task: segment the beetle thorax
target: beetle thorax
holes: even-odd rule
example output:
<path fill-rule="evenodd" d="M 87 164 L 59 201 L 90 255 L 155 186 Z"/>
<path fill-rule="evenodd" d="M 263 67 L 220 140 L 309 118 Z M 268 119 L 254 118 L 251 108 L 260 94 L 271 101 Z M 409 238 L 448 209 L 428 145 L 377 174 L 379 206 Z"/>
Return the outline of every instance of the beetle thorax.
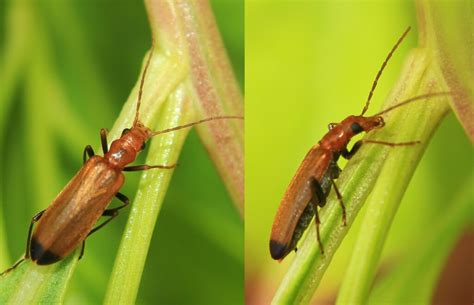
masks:
<path fill-rule="evenodd" d="M 344 121 L 335 126 L 325 134 L 323 138 L 319 142 L 322 148 L 330 151 L 337 152 L 343 150 L 347 145 L 353 135 L 351 131 L 347 129 L 346 125 L 343 125 Z"/>
<path fill-rule="evenodd" d="M 384 127 L 384 119 L 380 116 L 373 116 L 369 117 L 359 116 L 349 116 L 341 122 L 330 129 L 328 133 L 324 136 L 320 142 L 321 146 L 326 149 L 335 152 L 339 152 L 344 150 L 352 137 L 362 132 L 368 132 L 374 129 Z"/>
<path fill-rule="evenodd" d="M 127 165 L 131 163 L 135 160 L 138 153 L 143 149 L 144 145 L 151 135 L 151 131 L 149 129 L 139 122 L 130 129 L 125 129 L 121 136 L 118 140 L 113 141 L 107 154 L 104 155 L 104 156 L 112 166 L 119 169 L 123 169 Z"/>

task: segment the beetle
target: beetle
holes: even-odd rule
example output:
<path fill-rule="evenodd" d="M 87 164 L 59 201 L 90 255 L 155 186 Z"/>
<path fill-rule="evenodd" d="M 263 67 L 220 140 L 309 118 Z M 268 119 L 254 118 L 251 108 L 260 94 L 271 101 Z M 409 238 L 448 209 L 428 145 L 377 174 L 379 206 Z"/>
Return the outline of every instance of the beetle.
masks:
<path fill-rule="evenodd" d="M 304 158 L 292 179 L 285 193 L 277 211 L 272 227 L 269 245 L 271 257 L 276 260 L 282 260 L 292 251 L 297 249 L 296 245 L 313 218 L 315 219 L 317 239 L 321 253 L 324 254 L 324 249 L 321 241 L 319 227 L 321 223 L 317 209 L 324 207 L 332 186 L 333 186 L 342 210 L 342 220 L 344 227 L 346 223 L 346 212 L 341 193 L 334 182 L 339 176 L 341 170 L 337 163 L 340 157 L 350 159 L 359 149 L 363 143 L 370 143 L 391 146 L 401 146 L 414 145 L 421 142 L 414 141 L 398 143 L 370 140 L 360 140 L 355 143 L 350 151 L 346 148 L 350 141 L 355 135 L 384 127 L 385 123 L 382 115 L 397 108 L 413 102 L 431 97 L 450 94 L 448 92 L 430 93 L 410 98 L 384 110 L 372 116 L 364 116 L 367 110 L 378 81 L 388 61 L 410 30 L 409 26 L 390 51 L 377 74 L 364 107 L 360 115 L 351 115 L 337 124 L 333 123 L 329 124 L 329 130 L 318 143 L 311 148 Z"/>
<path fill-rule="evenodd" d="M 228 119 L 244 119 L 240 116 L 216 116 L 159 131 L 152 131 L 139 121 L 139 113 L 145 78 L 150 63 L 154 48 L 152 44 L 141 78 L 134 121 L 131 127 L 124 129 L 120 137 L 112 142 L 109 150 L 107 140 L 107 129 L 101 129 L 100 134 L 103 156 L 95 155 L 94 151 L 90 145 L 86 146 L 83 153 L 84 164 L 79 171 L 70 181 L 49 206 L 48 208 L 38 213 L 33 217 L 29 227 L 25 257 L 19 261 L 12 267 L 6 270 L 3 274 L 13 269 L 26 259 L 30 258 L 35 263 L 39 265 L 48 265 L 60 261 L 82 244 L 79 260 L 84 253 L 85 239 L 90 235 L 103 227 L 116 217 L 121 209 L 128 205 L 130 201 L 126 196 L 119 191 L 125 180 L 122 171 L 139 171 L 153 169 L 172 169 L 177 165 L 142 165 L 128 166 L 145 147 L 145 143 L 154 136 L 175 131 L 213 120 Z M 114 196 L 121 201 L 122 205 L 114 208 L 106 209 Z M 109 217 L 106 221 L 93 228 L 101 216 Z"/>

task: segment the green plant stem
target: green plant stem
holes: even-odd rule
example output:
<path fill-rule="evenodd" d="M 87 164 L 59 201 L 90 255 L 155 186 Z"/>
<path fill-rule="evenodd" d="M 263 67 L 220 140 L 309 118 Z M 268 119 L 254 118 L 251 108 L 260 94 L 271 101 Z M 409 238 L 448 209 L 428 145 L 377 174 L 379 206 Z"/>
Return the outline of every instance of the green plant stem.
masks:
<path fill-rule="evenodd" d="M 162 204 L 173 170 L 156 170 L 146 172 L 141 179 L 137 195 L 134 201 L 110 281 L 104 304 L 131 304 L 135 300 L 144 266 L 147 252 L 156 220 Z M 187 134 L 188 130 L 166 134 L 154 140 L 150 148 L 147 164 L 175 164 Z M 175 126 L 189 122 L 193 116 L 189 99 L 186 95 L 183 87 L 181 85 L 171 96 L 169 101 L 164 108 L 161 116 L 160 125 Z"/>
<path fill-rule="evenodd" d="M 198 119 L 225 114 L 242 115 L 242 101 L 232 73 L 218 34 L 209 4 L 203 1 L 146 1 L 156 49 L 147 77 L 146 88 L 140 113 L 141 120 L 147 126 L 153 126 L 157 129 L 180 125 Z M 171 176 L 172 170 L 158 172 L 147 172 L 143 175 L 114 267 L 104 304 L 130 304 L 135 302 L 144 265 L 155 223 Z M 229 120 L 221 120 L 212 123 L 196 126 L 200 137 L 215 164 L 239 211 L 243 214 L 243 136 L 242 123 Z M 188 131 L 184 131 L 162 135 L 153 140 L 146 164 L 175 164 Z M 117 137 L 122 128 L 130 126 L 135 113 L 136 95 L 135 89 L 111 133 L 112 138 Z M 170 98 L 163 106 L 163 103 L 172 91 Z"/>
<path fill-rule="evenodd" d="M 429 304 L 431 300 L 445 262 L 459 237 L 466 228 L 472 224 L 474 189 L 474 174 L 462 183 L 451 201 L 436 219 L 428 234 L 423 232 L 414 244 L 405 246 L 406 250 L 402 259 L 388 274 L 379 281 L 372 291 L 370 297 L 370 304 L 379 304 L 383 303 L 398 304 L 412 303 L 423 304 Z"/>
<path fill-rule="evenodd" d="M 447 7 L 437 4 L 433 5 L 428 1 L 419 1 L 417 9 L 420 31 L 420 42 L 426 57 L 425 61 L 428 65 L 425 73 L 426 79 L 439 85 L 441 91 L 452 91 L 451 105 L 472 141 L 473 129 L 471 117 L 473 112 L 472 101 L 472 81 L 470 85 L 468 79 L 472 78 L 472 74 L 465 74 L 465 65 L 461 63 L 469 57 L 464 47 L 456 46 L 456 42 L 463 41 L 461 37 L 470 31 L 462 30 L 466 25 L 463 17 L 466 11 L 462 9 L 463 4 Z M 348 268 L 338 296 L 338 304 L 357 304 L 367 300 L 387 233 L 406 187 L 395 188 L 391 187 L 409 183 L 414 167 L 400 166 L 395 159 L 388 159 L 381 175 L 372 193 L 371 200 L 367 203 L 368 209 L 363 222 L 352 258 Z M 432 133 L 447 109 L 441 108 L 431 114 L 438 120 L 434 120 L 431 127 Z M 443 31 L 443 25 L 448 28 L 456 23 L 455 31 L 452 27 L 453 36 Z M 406 160 L 407 165 L 411 162 L 417 162 L 421 157 L 421 153 Z M 454 49 L 462 51 L 456 57 L 452 56 Z M 386 187 L 390 185 L 390 191 L 388 197 Z M 450 13 L 439 13 L 449 8 Z M 423 86 L 431 85 L 426 80 Z M 449 90 L 441 90 L 449 87 Z M 453 41 L 452 37 L 456 37 Z"/>
<path fill-rule="evenodd" d="M 371 226 L 367 225 L 366 230 L 375 238 L 383 237 L 415 168 L 435 129 L 449 108 L 446 102 L 446 96 L 419 102 L 390 113 L 385 116 L 386 126 L 381 130 L 371 133 L 367 138 L 393 142 L 406 142 L 414 139 L 421 140 L 421 145 L 391 148 L 380 145 L 364 145 L 345 167 L 337 182 L 339 189 L 343 195 L 347 213 L 347 228 L 341 225 L 341 212 L 337 199 L 332 193 L 325 207 L 321 212 L 321 238 L 325 248 L 325 255 L 321 254 L 316 242 L 315 230 L 310 230 L 276 293 L 272 304 L 308 304 L 332 258 L 370 192 L 372 193 L 370 206 L 373 206 L 373 213 L 380 217 L 371 219 Z M 425 49 L 413 50 L 407 59 L 400 77 L 386 103 L 384 109 L 405 99 L 430 92 L 446 91 L 439 83 L 439 78 L 430 68 L 432 61 Z M 366 252 L 356 252 L 352 259 L 376 261 L 382 242 L 371 240 L 365 235 L 364 245 L 358 243 L 358 247 L 369 248 L 374 254 L 360 254 Z M 351 275 L 370 285 L 371 268 L 367 267 L 365 272 L 356 269 L 361 263 L 353 263 L 346 277 L 351 279 Z M 354 300 L 353 296 L 343 292 L 338 302 L 342 303 Z M 347 280 L 341 289 L 351 290 L 351 285 L 355 285 L 355 280 Z M 382 225 L 384 221 L 389 222 Z"/>
<path fill-rule="evenodd" d="M 417 139 L 421 139 L 422 143 L 419 148 L 409 147 L 395 150 L 386 160 L 382 168 L 376 183 L 372 191 L 370 199 L 367 203 L 367 211 L 364 217 L 357 241 L 338 296 L 337 304 L 359 304 L 366 300 L 373 281 L 378 263 L 391 223 L 406 189 L 417 165 L 422 156 L 423 152 L 436 128 L 448 110 L 447 104 L 432 102 L 434 107 L 418 108 L 418 111 L 411 113 L 411 120 L 402 119 L 396 120 L 419 130 L 412 133 Z M 427 71 L 423 71 L 427 78 L 423 79 L 418 93 L 427 92 L 437 78 L 430 74 L 429 66 L 430 60 L 428 60 Z M 429 115 L 423 112 L 429 108 Z M 443 91 L 442 87 L 437 87 Z"/>
<path fill-rule="evenodd" d="M 440 74 L 442 74 L 452 93 L 451 107 L 472 143 L 474 143 L 474 94 L 474 61 L 472 56 L 473 48 L 473 33 L 472 2 L 468 1 L 456 1 L 452 2 L 438 1 L 416 0 L 418 18 L 420 25 L 421 37 L 420 45 L 426 44 L 433 52 L 433 56 Z"/>
<path fill-rule="evenodd" d="M 182 0 L 174 1 L 147 0 L 146 4 L 154 37 L 167 52 L 176 52 L 183 63 L 187 64 L 189 81 L 189 89 L 197 115 L 201 118 L 225 114 L 238 115 L 243 116 L 243 99 L 217 28 L 209 1 Z M 217 169 L 239 212 L 243 217 L 244 205 L 244 171 L 243 167 L 244 159 L 243 149 L 244 145 L 243 122 L 219 121 L 220 127 L 204 124 L 196 126 L 199 135 Z"/>

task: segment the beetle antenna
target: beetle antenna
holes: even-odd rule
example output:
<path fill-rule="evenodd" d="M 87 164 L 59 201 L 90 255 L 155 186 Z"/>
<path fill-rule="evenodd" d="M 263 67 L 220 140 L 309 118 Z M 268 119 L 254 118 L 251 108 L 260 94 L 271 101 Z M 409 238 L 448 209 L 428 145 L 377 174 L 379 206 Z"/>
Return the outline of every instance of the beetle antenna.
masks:
<path fill-rule="evenodd" d="M 430 93 L 417 96 L 408 99 L 404 101 L 390 107 L 374 115 L 375 116 L 379 116 L 400 107 L 413 102 L 431 97 L 440 96 L 450 95 L 452 93 L 450 92 L 440 92 L 436 93 Z"/>
<path fill-rule="evenodd" d="M 150 64 L 152 55 L 154 50 L 154 40 L 152 37 L 152 45 L 150 50 L 148 56 L 143 72 L 141 78 L 139 90 L 135 117 L 133 125 L 134 126 L 138 123 L 139 119 L 139 111 L 141 103 L 142 96 L 144 83 L 145 78 L 148 68 Z"/>
<path fill-rule="evenodd" d="M 369 93 L 368 98 L 364 107 L 362 111 L 361 115 L 364 115 L 366 111 L 367 111 L 372 97 L 376 87 L 379 79 L 381 75 L 389 60 L 392 56 L 395 51 L 408 33 L 411 29 L 411 27 L 408 27 L 405 31 L 400 37 L 387 56 L 381 67 L 378 72 L 372 85 L 372 87 Z"/>
<path fill-rule="evenodd" d="M 217 116 L 215 117 L 211 117 L 197 121 L 190 123 L 162 130 L 156 131 L 152 133 L 152 137 L 157 135 L 166 133 L 182 129 L 187 128 L 206 122 L 215 120 L 226 119 L 245 119 L 241 116 Z"/>

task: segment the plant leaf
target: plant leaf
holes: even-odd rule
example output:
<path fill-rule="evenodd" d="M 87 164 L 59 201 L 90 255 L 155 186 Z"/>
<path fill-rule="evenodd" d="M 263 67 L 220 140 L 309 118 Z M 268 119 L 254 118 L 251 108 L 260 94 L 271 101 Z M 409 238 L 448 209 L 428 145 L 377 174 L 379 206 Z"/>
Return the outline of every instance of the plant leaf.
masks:
<path fill-rule="evenodd" d="M 0 304 L 58 304 L 63 303 L 66 285 L 71 277 L 78 260 L 78 250 L 75 255 L 70 255 L 65 259 L 55 264 L 47 266 L 39 266 L 33 263 L 29 259 L 23 262 L 13 270 L 5 274 L 0 277 Z"/>

